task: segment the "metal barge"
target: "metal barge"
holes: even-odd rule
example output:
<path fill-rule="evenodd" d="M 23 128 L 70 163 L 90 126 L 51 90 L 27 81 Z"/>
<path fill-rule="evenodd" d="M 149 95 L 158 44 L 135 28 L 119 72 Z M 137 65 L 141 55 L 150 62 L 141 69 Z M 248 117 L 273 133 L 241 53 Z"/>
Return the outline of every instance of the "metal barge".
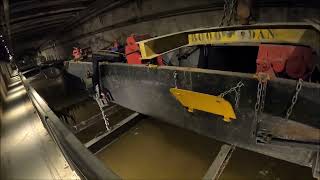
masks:
<path fill-rule="evenodd" d="M 26 78 L 24 81 L 30 96 L 46 127 L 64 152 L 67 158 L 84 177 L 91 179 L 120 178 L 111 169 L 107 170 L 85 147 L 95 153 L 112 141 L 109 137 L 115 137 L 126 131 L 140 115 L 139 113 L 167 123 L 228 144 L 222 147 L 217 157 L 204 178 L 209 179 L 218 177 L 233 152 L 234 148 L 238 147 L 311 168 L 314 177 L 319 177 L 320 112 L 317 110 L 320 103 L 320 87 L 319 83 L 293 80 L 278 77 L 260 76 L 254 73 L 238 72 L 187 67 L 140 65 L 133 65 L 122 63 L 112 63 L 104 62 L 99 64 L 99 80 L 103 90 L 107 90 L 114 107 L 120 105 L 122 109 L 127 109 L 128 116 L 111 124 L 111 129 L 82 143 L 74 136 L 81 128 L 85 129 L 98 122 L 104 127 L 103 118 L 92 118 L 83 123 L 75 121 L 70 123 L 67 117 L 62 113 L 58 119 L 57 112 L 66 107 L 52 111 L 46 103 L 38 94 L 45 90 L 34 90 Z M 198 29 L 157 37 L 139 42 L 142 59 L 151 59 L 186 46 L 203 45 L 226 46 L 258 46 L 262 44 L 278 44 L 302 45 L 311 48 L 319 61 L 320 26 L 307 24 L 276 24 L 274 25 L 261 25 L 221 28 Z M 64 84 L 69 93 L 65 94 L 66 98 L 70 98 L 74 95 L 78 101 L 79 97 L 90 98 L 86 93 L 88 89 L 92 89 L 91 75 L 93 71 L 92 62 L 69 62 L 62 77 L 68 81 Z M 66 101 L 68 107 L 78 104 L 75 100 Z M 56 87 L 47 87 L 47 91 L 51 92 Z M 112 111 L 108 105 L 104 111 Z M 293 105 L 293 97 L 297 98 Z"/>

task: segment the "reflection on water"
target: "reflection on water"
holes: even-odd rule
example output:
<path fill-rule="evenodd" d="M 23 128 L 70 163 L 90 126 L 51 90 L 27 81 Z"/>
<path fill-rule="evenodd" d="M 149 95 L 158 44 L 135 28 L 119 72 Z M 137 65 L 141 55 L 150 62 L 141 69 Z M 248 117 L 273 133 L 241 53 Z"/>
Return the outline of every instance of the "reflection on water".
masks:
<path fill-rule="evenodd" d="M 221 144 L 213 140 L 176 127 L 171 126 L 154 120 L 143 120 L 112 144 L 105 149 L 99 152 L 97 155 L 103 162 L 124 179 L 200 179 L 212 163 L 212 161 L 219 151 Z"/>

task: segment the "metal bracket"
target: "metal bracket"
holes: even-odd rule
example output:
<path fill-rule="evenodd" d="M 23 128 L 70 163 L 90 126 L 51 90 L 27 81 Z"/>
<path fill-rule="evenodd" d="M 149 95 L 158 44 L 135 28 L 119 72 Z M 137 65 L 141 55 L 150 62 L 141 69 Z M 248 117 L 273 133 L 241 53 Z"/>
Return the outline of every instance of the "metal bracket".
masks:
<path fill-rule="evenodd" d="M 268 131 L 264 129 L 262 130 L 258 130 L 256 134 L 256 142 L 259 143 L 267 144 L 271 143 L 272 138 L 272 134 Z"/>

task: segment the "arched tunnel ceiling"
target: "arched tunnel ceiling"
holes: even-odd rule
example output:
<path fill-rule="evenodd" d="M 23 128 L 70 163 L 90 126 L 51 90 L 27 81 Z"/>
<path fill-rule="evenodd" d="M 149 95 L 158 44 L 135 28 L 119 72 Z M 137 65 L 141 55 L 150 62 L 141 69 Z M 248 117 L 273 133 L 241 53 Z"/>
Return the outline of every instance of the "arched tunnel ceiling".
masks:
<path fill-rule="evenodd" d="M 11 38 L 13 42 L 19 42 L 27 40 L 37 39 L 41 36 L 45 36 L 60 26 L 62 26 L 69 21 L 77 17 L 77 14 L 82 11 L 88 8 L 88 7 L 94 0 L 9 0 L 10 14 L 10 26 Z"/>
<path fill-rule="evenodd" d="M 47 36 L 51 35 L 63 30 L 67 27 L 74 26 L 75 22 L 78 22 L 90 15 L 94 14 L 102 9 L 101 7 L 107 7 L 124 1 L 118 0 L 3 0 L 3 7 L 7 3 L 9 7 L 6 11 L 4 7 L 4 14 L 9 13 L 9 25 L 7 26 L 3 25 L 8 33 L 5 33 L 10 37 L 14 50 L 20 44 L 28 42 L 33 43 L 33 44 Z M 7 20 L 4 16 L 2 19 Z"/>
<path fill-rule="evenodd" d="M 4 12 L 2 16 L 8 14 L 9 16 L 9 27 L 5 26 L 3 22 L 0 24 L 8 28 L 10 33 L 9 39 L 11 39 L 12 45 L 15 51 L 22 48 L 16 48 L 25 45 L 28 47 L 39 47 L 44 39 L 50 39 L 51 36 L 55 36 L 65 31 L 75 28 L 80 24 L 96 16 L 109 11 L 114 8 L 120 7 L 127 3 L 134 2 L 140 3 L 144 0 L 2 0 L 2 6 L 5 7 L 7 2 L 8 9 L 3 8 Z M 252 0 L 256 7 L 273 6 L 271 7 L 286 6 L 302 6 L 315 4 L 318 0 L 308 0 L 307 4 L 305 0 Z M 212 0 L 212 3 L 215 4 L 218 8 L 223 9 L 224 0 Z M 1 20 L 6 19 L 7 18 L 2 17 Z M 130 12 L 128 12 L 129 16 Z"/>

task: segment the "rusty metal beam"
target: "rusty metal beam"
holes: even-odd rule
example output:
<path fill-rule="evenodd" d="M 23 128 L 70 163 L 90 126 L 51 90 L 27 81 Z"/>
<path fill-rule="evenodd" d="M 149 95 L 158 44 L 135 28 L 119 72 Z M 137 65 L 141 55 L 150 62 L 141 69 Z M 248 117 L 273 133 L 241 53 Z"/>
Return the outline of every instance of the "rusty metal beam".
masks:
<path fill-rule="evenodd" d="M 85 10 L 80 12 L 75 18 L 71 19 L 68 21 L 59 29 L 57 31 L 54 35 L 59 36 L 60 33 L 65 32 L 70 30 L 74 27 L 75 23 L 78 26 L 83 23 L 84 23 L 90 19 L 97 16 L 102 13 L 106 11 L 109 11 L 120 6 L 121 6 L 130 1 L 131 0 L 119 0 L 121 1 L 113 0 L 96 0 Z M 47 45 L 50 40 L 44 40 L 44 42 L 40 45 L 39 49 L 40 48 L 44 46 Z"/>
<path fill-rule="evenodd" d="M 64 18 L 59 18 L 61 19 L 57 19 L 46 21 L 40 22 L 36 22 L 29 24 L 25 24 L 18 26 L 12 26 L 12 32 L 13 34 L 17 32 L 25 31 L 31 29 L 35 29 L 35 28 L 48 26 L 52 24 L 62 23 L 66 21 L 66 19 Z"/>
<path fill-rule="evenodd" d="M 64 30 L 68 29 L 70 30 L 69 26 L 70 27 L 74 27 L 72 26 L 76 23 L 78 25 L 84 23 L 90 19 L 102 13 L 102 12 L 109 11 L 126 3 L 130 1 L 131 0 L 97 0 L 90 6 L 89 6 L 87 10 L 80 13 L 79 14 L 77 18 L 73 19 L 72 19 L 65 25 Z"/>
<path fill-rule="evenodd" d="M 29 0 L 25 1 L 21 1 L 11 2 L 10 4 L 10 8 L 18 8 L 22 6 L 27 6 L 31 4 L 35 4 L 39 3 L 39 0 Z M 81 2 L 86 3 L 90 1 L 91 0 L 76 0 L 78 2 Z M 74 0 L 62 0 L 65 2 L 74 1 L 76 1 Z M 46 1 L 47 3 L 52 1 Z"/>
<path fill-rule="evenodd" d="M 46 23 L 52 21 L 64 19 L 68 18 L 72 18 L 74 15 L 74 13 L 62 13 L 64 14 L 57 15 L 47 16 L 35 19 L 28 20 L 20 22 L 15 23 L 11 23 L 11 28 L 14 29 L 18 29 L 23 28 L 27 26 L 30 26 L 35 25 L 41 23 Z"/>
<path fill-rule="evenodd" d="M 33 34 L 33 35 L 39 33 L 44 32 L 48 30 L 56 28 L 60 25 L 64 23 L 63 22 L 59 22 L 59 23 L 52 24 L 47 26 L 42 26 L 32 27 L 32 28 L 20 31 L 17 31 L 12 34 L 14 38 L 15 37 L 18 35 L 22 35 L 21 34 L 25 36 L 27 36 Z"/>
<path fill-rule="evenodd" d="M 18 21 L 22 21 L 35 18 L 43 17 L 51 15 L 56 15 L 64 13 L 68 13 L 77 11 L 85 9 L 87 7 L 80 6 L 82 7 L 73 7 L 60 9 L 48 11 L 41 12 L 33 14 L 28 14 L 30 15 L 16 17 L 12 19 L 11 23 L 14 23 Z"/>
<path fill-rule="evenodd" d="M 287 23 L 285 24 L 266 24 L 242 26 L 219 27 L 195 29 L 161 36 L 138 42 L 141 50 L 142 59 L 151 59 L 158 56 L 179 48 L 187 46 L 202 45 L 223 45 L 227 44 L 242 45 L 257 45 L 261 43 L 288 44 L 293 44 L 309 46 L 319 53 L 320 51 L 320 32 L 310 24 L 304 23 Z"/>
<path fill-rule="evenodd" d="M 32 34 L 27 35 L 27 36 L 23 34 L 20 34 L 12 37 L 12 39 L 14 43 L 14 45 L 18 45 L 19 46 L 24 43 L 29 43 L 33 45 L 35 45 L 35 43 L 33 42 L 39 41 L 39 38 L 42 38 L 49 34 L 51 32 L 52 34 L 52 31 L 48 30 L 48 31 L 45 32 L 47 33 L 41 33 L 41 36 L 38 32 L 39 35 L 36 36 Z M 39 44 L 38 42 L 37 44 Z"/>
<path fill-rule="evenodd" d="M 174 16 L 189 14 L 196 13 L 212 11 L 222 9 L 223 7 L 223 3 L 221 2 L 216 2 L 204 5 L 200 5 L 184 8 L 166 11 L 140 17 L 139 18 L 135 17 L 130 18 L 127 20 L 123 21 L 103 27 L 94 31 L 79 35 L 75 37 L 73 37 L 62 42 L 63 43 L 67 43 L 73 41 L 77 39 L 83 38 L 96 34 L 113 29 L 114 29 L 139 23 L 143 22 L 150 21 L 156 18 L 166 18 Z M 68 28 L 63 28 L 63 32 L 67 31 L 72 29 L 72 25 L 68 24 L 64 26 Z M 45 41 L 41 46 L 40 48 L 44 47 L 47 43 Z M 103 11 L 110 10 L 109 8 L 114 8 L 113 5 L 112 7 L 108 7 Z M 87 10 L 87 12 L 92 9 L 89 6 Z M 126 1 L 122 2 L 126 4 Z"/>
<path fill-rule="evenodd" d="M 12 9 L 10 13 L 12 14 L 24 12 L 28 12 L 28 11 L 36 9 L 46 9 L 57 6 L 63 6 L 67 5 L 67 6 L 71 5 L 76 6 L 84 6 L 84 2 L 86 2 L 87 1 L 69 0 L 70 1 L 62 0 L 56 0 L 54 1 L 45 1 L 41 2 L 37 1 L 37 2 L 26 3 L 22 6 L 18 6 L 12 7 L 10 8 Z"/>

